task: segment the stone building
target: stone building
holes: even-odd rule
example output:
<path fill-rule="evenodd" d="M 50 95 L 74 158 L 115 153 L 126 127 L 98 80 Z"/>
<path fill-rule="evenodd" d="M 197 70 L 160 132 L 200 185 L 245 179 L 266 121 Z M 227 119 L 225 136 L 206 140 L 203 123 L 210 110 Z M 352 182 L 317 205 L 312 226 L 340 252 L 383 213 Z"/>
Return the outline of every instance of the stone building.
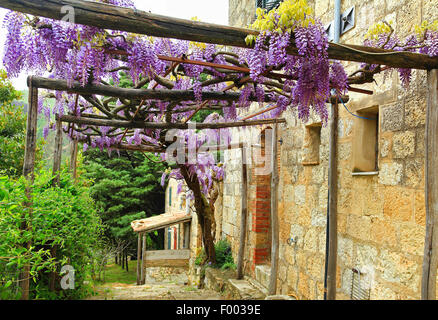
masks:
<path fill-rule="evenodd" d="M 358 270 L 370 281 L 366 291 L 370 299 L 419 299 L 425 231 L 424 167 L 425 155 L 424 151 L 425 113 L 427 92 L 425 71 L 414 70 L 409 90 L 402 88 L 397 72 L 393 72 L 385 79 L 383 74 L 377 76 L 375 83 L 360 86 L 375 93 L 371 96 L 350 92 L 347 106 L 351 114 L 339 104 L 337 172 L 338 176 L 337 218 L 338 222 L 337 277 L 337 299 L 350 299 L 352 285 L 357 276 L 353 270 Z M 279 126 L 278 163 L 280 180 L 278 185 L 279 247 L 277 294 L 295 294 L 301 299 L 323 299 L 326 249 L 326 232 L 328 189 L 329 129 L 315 117 L 303 124 L 291 110 L 282 115 L 288 122 Z M 353 28 L 341 36 L 340 43 L 361 44 L 368 29 L 374 23 L 382 20 L 391 21 L 397 34 L 403 37 L 412 32 L 415 24 L 438 19 L 438 7 L 435 0 L 343 0 L 341 13 L 355 6 L 355 23 Z M 244 270 L 245 274 L 259 280 L 269 271 L 271 238 L 270 229 L 270 175 L 255 175 L 256 165 L 250 165 L 249 176 L 248 223 Z M 242 162 L 240 150 L 226 151 L 226 175 L 220 215 L 221 235 L 231 242 L 234 256 L 238 251 L 240 230 L 241 188 L 241 174 Z M 255 0 L 229 0 L 229 25 L 247 27 L 255 17 Z M 326 25 L 334 20 L 334 0 L 315 0 L 308 2 L 313 6 L 315 15 Z M 263 127 L 247 129 L 234 129 L 233 139 L 237 141 L 242 136 L 264 146 Z M 348 71 L 355 70 L 359 64 L 345 63 Z M 249 113 L 259 109 L 254 104 Z M 351 113 L 361 115 L 367 119 L 355 117 Z"/>
<path fill-rule="evenodd" d="M 178 186 L 178 181 L 174 179 L 169 179 L 168 185 L 167 185 L 165 193 L 165 213 L 172 214 L 176 214 L 185 212 L 189 211 L 188 210 L 185 197 L 182 192 L 178 194 L 177 190 Z M 164 249 L 181 249 L 185 246 L 184 243 L 184 224 L 177 224 L 165 228 L 164 233 Z"/>

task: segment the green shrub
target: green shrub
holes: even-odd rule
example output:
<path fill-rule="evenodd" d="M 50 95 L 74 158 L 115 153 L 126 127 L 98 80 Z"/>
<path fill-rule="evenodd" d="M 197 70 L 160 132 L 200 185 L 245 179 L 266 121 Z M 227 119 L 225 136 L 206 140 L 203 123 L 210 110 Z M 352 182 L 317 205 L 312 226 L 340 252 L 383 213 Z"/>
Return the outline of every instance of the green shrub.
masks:
<path fill-rule="evenodd" d="M 216 268 L 225 269 L 230 268 L 235 269 L 235 266 L 233 258 L 231 249 L 231 245 L 225 240 L 220 240 L 215 244 L 216 260 L 216 264 L 214 265 L 209 264 L 209 266 Z M 197 256 L 195 260 L 195 265 L 204 266 L 206 259 L 205 251 L 201 250 Z"/>
<path fill-rule="evenodd" d="M 89 287 L 83 282 L 91 270 L 93 253 L 99 245 L 102 232 L 102 224 L 93 202 L 89 195 L 87 181 L 79 179 L 77 183 L 73 183 L 70 175 L 65 172 L 61 172 L 61 183 L 59 188 L 52 185 L 52 172 L 41 170 L 35 174 L 35 182 L 32 189 L 32 209 L 31 213 L 23 204 L 27 200 L 25 190 L 27 182 L 23 177 L 17 180 L 0 174 L 0 258 L 0 299 L 10 299 L 19 298 L 21 293 L 18 284 L 20 272 L 24 265 L 30 265 L 30 299 L 79 299 L 89 294 Z M 75 288 L 71 290 L 60 290 L 60 278 L 55 281 L 57 291 L 49 291 L 49 276 L 52 270 L 59 273 L 63 265 L 71 265 L 75 271 Z M 28 224 L 28 229 L 23 229 L 23 222 Z M 31 248 L 27 247 L 28 242 L 32 243 Z"/>

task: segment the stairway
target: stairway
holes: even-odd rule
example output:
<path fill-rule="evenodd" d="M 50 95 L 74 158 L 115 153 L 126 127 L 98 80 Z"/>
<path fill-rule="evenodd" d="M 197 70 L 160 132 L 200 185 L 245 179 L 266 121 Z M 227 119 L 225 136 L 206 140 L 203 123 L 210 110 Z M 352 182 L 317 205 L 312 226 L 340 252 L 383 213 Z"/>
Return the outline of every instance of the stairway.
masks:
<path fill-rule="evenodd" d="M 260 300 L 265 299 L 268 295 L 268 290 L 270 278 L 270 266 L 266 265 L 259 265 L 255 267 L 255 278 L 245 276 L 243 280 L 229 279 L 230 291 L 235 299 L 250 300 Z"/>
<path fill-rule="evenodd" d="M 239 280 L 235 279 L 235 272 L 230 270 L 228 271 L 223 271 L 216 269 L 211 268 L 207 268 L 205 274 L 205 282 L 206 288 L 214 290 L 220 292 L 225 295 L 228 299 L 237 300 L 261 300 L 265 299 L 267 292 L 261 285 L 257 284 L 253 284 L 253 280 L 247 277 L 243 279 Z"/>
<path fill-rule="evenodd" d="M 294 300 L 296 299 L 285 295 L 268 295 L 268 290 L 270 275 L 270 266 L 264 265 L 260 265 L 255 267 L 255 278 L 251 278 L 246 276 L 240 280 L 235 279 L 235 272 L 230 270 L 222 271 L 217 269 L 207 268 L 205 274 L 205 284 L 206 288 L 214 290 L 221 293 L 226 299 L 237 300 Z"/>
<path fill-rule="evenodd" d="M 257 265 L 255 268 L 255 281 L 267 290 L 268 290 L 269 286 L 270 279 L 270 275 L 271 267 L 268 265 Z"/>

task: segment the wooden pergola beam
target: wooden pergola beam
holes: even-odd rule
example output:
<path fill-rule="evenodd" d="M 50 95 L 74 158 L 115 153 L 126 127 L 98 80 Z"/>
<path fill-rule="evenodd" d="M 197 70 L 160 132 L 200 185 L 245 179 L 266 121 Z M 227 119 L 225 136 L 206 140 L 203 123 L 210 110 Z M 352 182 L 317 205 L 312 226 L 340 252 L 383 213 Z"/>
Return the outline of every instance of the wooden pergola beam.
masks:
<path fill-rule="evenodd" d="M 187 20 L 158 15 L 142 11 L 89 1 L 75 0 L 0 0 L 0 6 L 9 9 L 33 15 L 59 20 L 65 18 L 65 6 L 71 6 L 74 10 L 75 23 L 93 26 L 105 29 L 117 30 L 152 36 L 178 39 L 238 47 L 248 47 L 245 41 L 246 35 L 257 35 L 258 31 Z M 328 51 L 330 59 L 370 63 L 384 65 L 395 68 L 432 69 L 438 68 L 438 58 L 416 53 L 406 52 L 399 52 L 356 45 L 347 45 L 330 43 Z M 298 49 L 292 44 L 287 51 L 291 55 L 298 55 Z"/>
<path fill-rule="evenodd" d="M 84 95 L 99 95 L 127 99 L 173 101 L 192 101 L 196 100 L 195 95 L 193 90 L 162 90 L 134 89 L 114 87 L 101 84 L 83 86 L 78 82 L 74 82 L 70 87 L 65 80 L 53 79 L 33 76 L 29 81 L 31 81 L 33 86 L 42 89 L 55 90 Z M 233 92 L 203 91 L 202 94 L 202 100 L 233 101 L 238 101 L 240 97 L 240 92 Z M 270 98 L 265 94 L 265 102 L 271 102 Z M 251 101 L 256 101 L 257 97 L 253 96 L 248 99 Z"/>
<path fill-rule="evenodd" d="M 159 123 L 155 122 L 130 121 L 116 120 L 109 120 L 89 118 L 72 116 L 73 115 L 65 115 L 60 117 L 62 122 L 73 123 L 82 125 L 103 126 L 116 128 L 149 129 L 178 129 L 182 130 L 193 129 L 215 129 L 240 127 L 271 124 L 274 123 L 285 123 L 286 119 L 268 119 L 262 120 L 242 121 L 219 123 L 167 123 L 163 122 Z"/>

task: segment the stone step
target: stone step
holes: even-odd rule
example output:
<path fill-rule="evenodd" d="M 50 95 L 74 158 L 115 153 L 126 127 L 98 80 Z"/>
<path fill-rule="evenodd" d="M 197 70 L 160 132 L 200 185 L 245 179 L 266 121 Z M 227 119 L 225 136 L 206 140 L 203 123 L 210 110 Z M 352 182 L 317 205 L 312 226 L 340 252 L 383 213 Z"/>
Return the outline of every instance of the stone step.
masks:
<path fill-rule="evenodd" d="M 219 292 L 228 299 L 237 300 L 264 300 L 268 292 L 259 285 L 253 285 L 248 278 L 240 280 L 235 279 L 236 275 L 234 270 L 222 270 L 210 268 L 207 268 L 205 272 L 205 281 L 204 279 L 205 288 Z"/>
<path fill-rule="evenodd" d="M 245 275 L 244 279 L 249 282 L 252 286 L 256 288 L 266 296 L 268 296 L 268 288 L 266 288 L 259 282 L 253 278 L 246 276 Z"/>
<path fill-rule="evenodd" d="M 257 288 L 253 286 L 250 282 L 244 279 L 240 280 L 234 279 L 228 279 L 228 289 L 230 294 L 233 299 L 240 300 L 261 300 L 265 299 L 266 295 Z"/>
<path fill-rule="evenodd" d="M 255 280 L 259 283 L 265 288 L 267 289 L 269 286 L 270 277 L 270 273 L 271 267 L 268 265 L 257 265 L 255 268 Z"/>

